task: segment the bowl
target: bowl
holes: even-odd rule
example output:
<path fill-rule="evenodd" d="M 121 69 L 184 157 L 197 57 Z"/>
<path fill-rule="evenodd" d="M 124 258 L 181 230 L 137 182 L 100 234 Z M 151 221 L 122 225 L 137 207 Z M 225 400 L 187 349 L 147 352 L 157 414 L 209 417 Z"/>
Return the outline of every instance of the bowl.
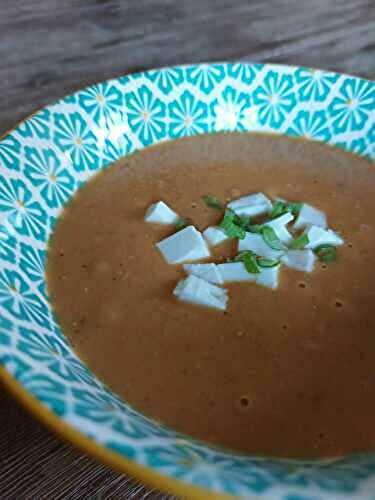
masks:
<path fill-rule="evenodd" d="M 89 87 L 35 113 L 4 136 L 0 142 L 0 375 L 6 386 L 33 413 L 53 430 L 98 459 L 153 486 L 187 498 L 229 498 L 236 497 L 286 500 L 375 499 L 375 454 L 358 454 L 333 459 L 306 461 L 243 455 L 209 446 L 179 434 L 141 415 L 99 381 L 75 354 L 55 321 L 46 290 L 45 261 L 48 239 L 63 205 L 81 185 L 94 174 L 122 156 L 165 140 L 173 140 L 184 136 L 222 131 L 258 131 L 297 136 L 338 146 L 361 156 L 375 159 L 375 83 L 360 78 L 312 69 L 264 64 L 222 63 L 165 68 L 122 77 Z"/>

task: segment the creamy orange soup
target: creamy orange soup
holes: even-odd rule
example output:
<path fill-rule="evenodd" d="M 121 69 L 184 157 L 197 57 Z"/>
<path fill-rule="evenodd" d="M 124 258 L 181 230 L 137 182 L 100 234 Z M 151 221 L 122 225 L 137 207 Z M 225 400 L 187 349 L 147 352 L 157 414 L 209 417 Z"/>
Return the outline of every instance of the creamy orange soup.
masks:
<path fill-rule="evenodd" d="M 305 141 L 267 135 L 233 133 L 195 137 L 162 144 L 122 159 L 89 181 L 69 203 L 58 220 L 50 244 L 47 273 L 49 290 L 59 323 L 79 355 L 97 375 L 128 402 L 147 415 L 184 433 L 206 441 L 249 453 L 294 457 L 320 457 L 375 449 L 375 195 L 375 172 L 373 164 L 336 149 Z M 201 202 L 202 195 L 212 194 L 224 201 L 255 192 L 309 203 L 324 211 L 332 228 L 343 236 L 345 243 L 339 250 L 337 261 L 329 264 L 318 263 L 311 275 L 283 267 L 278 290 L 270 290 L 251 283 L 229 284 L 229 310 L 222 312 L 191 305 L 177 300 L 171 292 L 183 274 L 181 267 L 167 265 L 154 244 L 174 232 L 174 227 L 146 224 L 143 219 L 148 205 L 162 199 L 179 214 L 190 218 L 200 231 L 222 219 L 222 214 Z M 233 242 L 215 249 L 214 259 L 219 262 L 234 254 Z"/>

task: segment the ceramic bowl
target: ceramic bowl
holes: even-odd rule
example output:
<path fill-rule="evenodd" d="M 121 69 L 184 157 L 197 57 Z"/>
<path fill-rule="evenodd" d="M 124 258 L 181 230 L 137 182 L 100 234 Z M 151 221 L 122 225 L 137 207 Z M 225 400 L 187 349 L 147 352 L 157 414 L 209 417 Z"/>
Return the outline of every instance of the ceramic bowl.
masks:
<path fill-rule="evenodd" d="M 162 426 L 138 413 L 101 383 L 76 356 L 54 319 L 46 290 L 45 263 L 47 243 L 57 217 L 65 203 L 80 186 L 96 172 L 122 156 L 165 140 L 173 140 L 184 136 L 222 131 L 258 131 L 297 136 L 338 146 L 361 156 L 375 159 L 375 83 L 358 78 L 314 69 L 259 64 L 230 64 L 226 63 L 166 68 L 122 77 L 92 86 L 43 109 L 18 125 L 0 140 L 0 375 L 8 387 L 33 413 L 61 435 L 100 460 L 153 486 L 187 498 L 224 498 L 237 496 L 249 499 L 286 500 L 375 499 L 375 454 L 359 454 L 338 459 L 315 461 L 285 460 L 235 454 L 202 444 Z"/>

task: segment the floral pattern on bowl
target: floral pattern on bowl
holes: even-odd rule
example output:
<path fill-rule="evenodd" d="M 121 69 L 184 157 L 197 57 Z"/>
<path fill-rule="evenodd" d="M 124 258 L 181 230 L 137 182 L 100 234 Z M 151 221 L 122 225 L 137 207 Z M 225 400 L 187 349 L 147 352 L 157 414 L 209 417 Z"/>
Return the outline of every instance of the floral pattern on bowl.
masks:
<path fill-rule="evenodd" d="M 104 458 L 106 453 L 115 453 L 121 469 L 127 470 L 129 461 L 156 473 L 173 479 L 173 493 L 184 495 L 185 486 L 193 487 L 186 496 L 204 497 L 209 494 L 283 500 L 375 499 L 375 454 L 360 454 L 332 460 L 303 461 L 244 456 L 204 445 L 174 432 L 139 414 L 102 384 L 82 363 L 68 344 L 53 316 L 46 291 L 44 270 L 47 244 L 55 221 L 65 202 L 94 173 L 120 157 L 158 142 L 190 135 L 223 131 L 261 131 L 298 136 L 335 145 L 362 156 L 375 160 L 375 83 L 358 78 L 311 69 L 259 64 L 228 63 L 167 68 L 123 77 L 95 85 L 66 98 L 38 112 L 20 124 L 0 141 L 0 365 L 13 384 L 20 387 L 40 403 L 37 410 L 41 414 L 47 409 L 58 419 L 99 446 Z"/>

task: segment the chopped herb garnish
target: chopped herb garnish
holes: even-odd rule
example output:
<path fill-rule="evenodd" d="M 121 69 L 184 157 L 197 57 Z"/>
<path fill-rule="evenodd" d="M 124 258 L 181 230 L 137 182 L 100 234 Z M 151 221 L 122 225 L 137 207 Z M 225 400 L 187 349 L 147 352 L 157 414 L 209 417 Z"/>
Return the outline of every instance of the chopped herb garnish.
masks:
<path fill-rule="evenodd" d="M 273 206 L 270 216 L 271 220 L 272 219 L 279 217 L 288 211 L 286 203 L 281 201 L 277 201 L 275 202 L 274 202 Z"/>
<path fill-rule="evenodd" d="M 307 234 L 302 234 L 294 240 L 291 244 L 291 248 L 294 249 L 302 249 L 306 247 L 309 242 L 309 238 Z"/>
<path fill-rule="evenodd" d="M 314 249 L 314 252 L 317 256 L 320 261 L 325 263 L 329 263 L 335 261 L 337 258 L 337 250 L 334 246 L 328 245 L 321 245 Z"/>
<path fill-rule="evenodd" d="M 240 224 L 239 224 L 243 229 L 248 230 L 251 224 L 251 219 L 247 216 L 240 216 Z"/>
<path fill-rule="evenodd" d="M 269 247 L 275 250 L 285 250 L 285 248 L 281 241 L 274 230 L 274 229 L 268 226 L 264 226 L 261 233 L 264 241 Z"/>
<path fill-rule="evenodd" d="M 281 262 L 277 259 L 268 259 L 261 257 L 257 257 L 257 265 L 263 268 L 270 268 L 278 266 L 280 263 Z"/>
<path fill-rule="evenodd" d="M 204 195 L 206 196 L 202 196 L 202 199 L 207 206 L 213 208 L 218 209 L 222 209 L 224 208 L 222 204 L 219 199 L 213 196 L 209 195 Z"/>
<path fill-rule="evenodd" d="M 262 224 L 254 224 L 252 225 L 248 225 L 247 230 L 252 233 L 262 233 L 263 229 L 264 226 L 260 225 Z"/>
<path fill-rule="evenodd" d="M 243 259 L 242 259 L 244 264 L 247 271 L 248 272 L 252 274 L 259 274 L 260 270 L 257 263 L 256 255 L 255 255 L 251 252 L 244 254 Z"/>
<path fill-rule="evenodd" d="M 279 200 L 275 202 L 274 202 L 270 217 L 272 219 L 278 218 L 288 212 L 291 212 L 293 215 L 298 216 L 300 212 L 302 207 L 302 203 L 294 202 L 284 202 L 280 200 Z"/>
<path fill-rule="evenodd" d="M 292 212 L 293 215 L 298 216 L 302 208 L 303 204 L 298 202 L 289 202 L 288 205 L 289 211 Z"/>
<path fill-rule="evenodd" d="M 243 262 L 245 267 L 247 271 L 248 272 L 252 274 L 258 274 L 261 272 L 258 265 L 257 261 L 257 257 L 255 253 L 249 250 L 242 252 L 235 257 L 234 261 L 238 262 L 239 261 Z"/>
<path fill-rule="evenodd" d="M 180 217 L 176 222 L 175 225 L 176 230 L 178 231 L 188 226 L 191 222 L 189 219 Z"/>
<path fill-rule="evenodd" d="M 233 239 L 235 238 L 244 239 L 246 235 L 246 231 L 241 226 L 242 222 L 239 216 L 234 213 L 231 209 L 226 209 L 225 212 L 224 217 L 220 224 L 220 227 L 225 233 L 229 238 Z"/>

